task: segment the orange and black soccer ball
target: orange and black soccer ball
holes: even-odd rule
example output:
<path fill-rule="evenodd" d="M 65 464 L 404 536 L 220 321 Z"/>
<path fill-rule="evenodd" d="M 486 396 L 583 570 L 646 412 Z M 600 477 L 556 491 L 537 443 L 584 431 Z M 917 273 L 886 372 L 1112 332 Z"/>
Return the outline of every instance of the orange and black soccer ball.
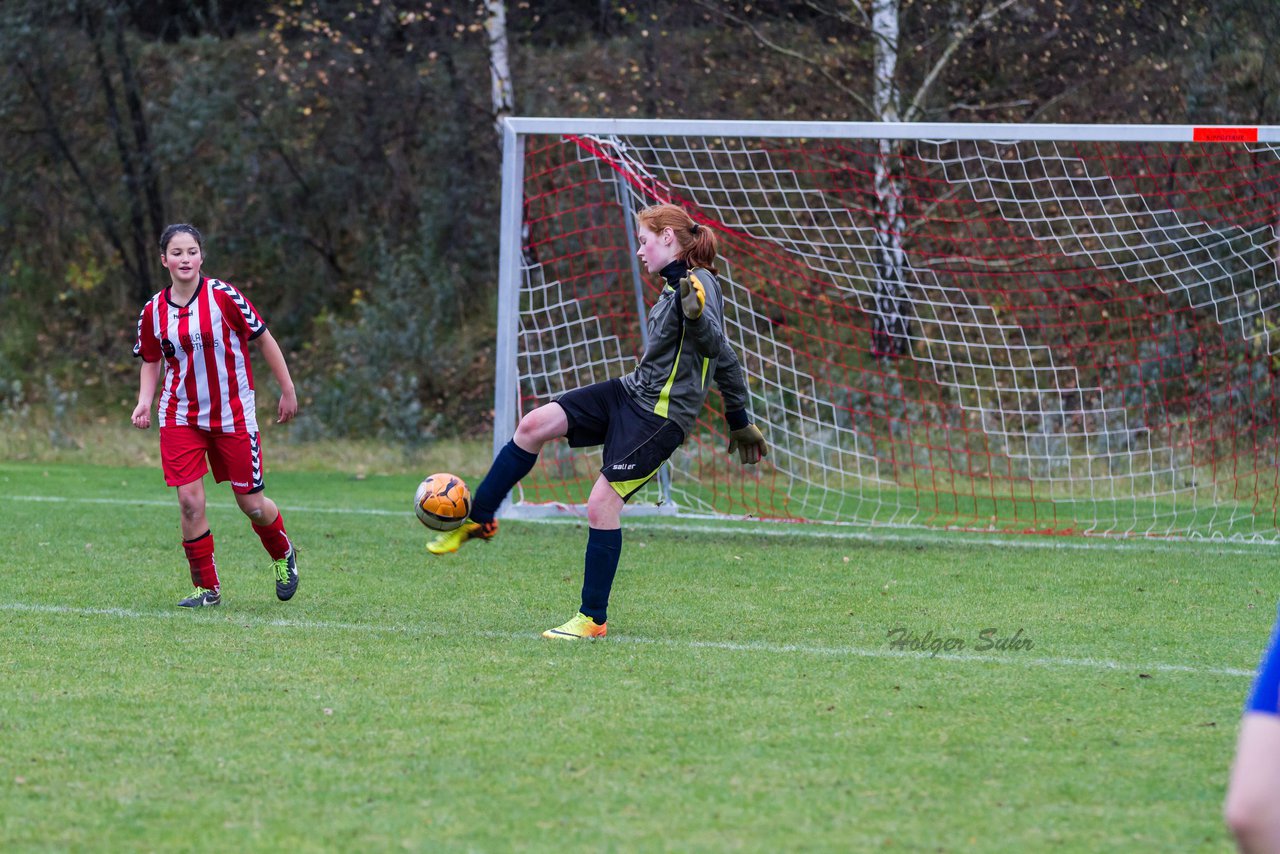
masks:
<path fill-rule="evenodd" d="M 429 476 L 418 487 L 415 498 L 415 512 L 420 521 L 429 528 L 438 531 L 450 531 L 459 527 L 468 517 L 471 507 L 471 497 L 469 489 L 462 479 L 450 473 L 437 473 Z"/>

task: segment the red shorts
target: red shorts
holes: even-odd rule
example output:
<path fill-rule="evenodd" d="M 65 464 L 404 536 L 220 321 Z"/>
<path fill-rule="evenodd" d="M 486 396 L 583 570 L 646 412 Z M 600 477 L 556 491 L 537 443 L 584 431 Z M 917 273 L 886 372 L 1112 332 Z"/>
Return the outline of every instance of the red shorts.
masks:
<path fill-rule="evenodd" d="M 199 480 L 211 468 L 216 482 L 230 481 L 235 493 L 249 494 L 261 491 L 264 487 L 259 438 L 259 434 L 246 432 L 228 433 L 212 432 L 186 425 L 160 427 L 160 447 L 163 472 L 167 486 L 180 486 Z"/>

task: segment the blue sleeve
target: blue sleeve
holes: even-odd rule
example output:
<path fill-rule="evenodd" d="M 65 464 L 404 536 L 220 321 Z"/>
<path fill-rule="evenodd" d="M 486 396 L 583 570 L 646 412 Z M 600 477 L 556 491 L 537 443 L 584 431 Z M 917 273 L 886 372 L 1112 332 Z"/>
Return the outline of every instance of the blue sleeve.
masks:
<path fill-rule="evenodd" d="M 1280 714 L 1280 616 L 1273 630 L 1269 645 L 1261 661 L 1246 707 L 1246 712 L 1257 712 L 1275 715 Z"/>

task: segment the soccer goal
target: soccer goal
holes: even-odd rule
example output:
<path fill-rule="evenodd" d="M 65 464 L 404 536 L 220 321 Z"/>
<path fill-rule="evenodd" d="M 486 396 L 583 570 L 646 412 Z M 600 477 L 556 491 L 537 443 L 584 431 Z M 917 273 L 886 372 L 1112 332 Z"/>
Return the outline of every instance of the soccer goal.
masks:
<path fill-rule="evenodd" d="M 635 261 L 634 213 L 659 201 L 682 205 L 720 240 L 727 331 L 745 362 L 753 412 L 771 447 L 766 463 L 749 469 L 727 456 L 721 398 L 713 391 L 693 433 L 655 481 L 632 500 L 630 512 L 1050 534 L 1278 540 L 1280 485 L 1280 286 L 1280 127 L 801 123 L 513 118 L 505 122 L 494 448 L 510 439 L 520 415 L 571 388 L 628 373 L 645 346 L 645 314 L 660 290 Z M 503 512 L 510 517 L 582 511 L 601 460 L 553 442 Z"/>

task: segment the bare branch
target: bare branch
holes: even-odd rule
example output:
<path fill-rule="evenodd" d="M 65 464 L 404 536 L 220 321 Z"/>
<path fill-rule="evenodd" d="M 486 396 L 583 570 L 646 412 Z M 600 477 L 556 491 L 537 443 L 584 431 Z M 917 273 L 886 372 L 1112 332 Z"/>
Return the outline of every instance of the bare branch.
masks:
<path fill-rule="evenodd" d="M 125 246 L 125 242 L 114 226 L 115 218 L 95 190 L 95 182 L 91 180 L 76 157 L 58 122 L 59 114 L 55 106 L 55 100 L 48 88 L 47 81 L 43 75 L 37 75 L 21 58 L 14 63 L 35 100 L 45 122 L 43 133 L 47 134 L 55 150 L 67 164 L 79 183 L 90 206 L 98 216 L 100 226 L 105 233 L 107 240 L 116 251 L 129 276 L 137 280 L 140 274 Z"/>
<path fill-rule="evenodd" d="M 947 107 L 948 112 L 962 111 L 967 112 L 977 112 L 1028 106 L 1032 105 L 1034 101 L 1027 99 L 1021 99 L 1012 101 L 988 103 L 978 103 L 974 104 L 963 102 L 955 102 Z"/>
<path fill-rule="evenodd" d="M 904 120 L 915 121 L 923 112 L 923 104 L 929 92 L 946 66 L 959 48 L 979 29 L 987 24 L 1001 13 L 1019 1 L 1017 0 L 1005 0 L 995 7 L 986 7 L 982 13 L 972 20 L 958 28 L 941 55 L 931 68 L 918 88 L 904 116 Z"/>
<path fill-rule="evenodd" d="M 813 0 L 805 0 L 805 5 L 814 11 L 855 27 L 870 30 L 871 22 L 866 10 L 860 2 L 849 2 L 850 6 L 857 10 L 860 14 L 858 19 L 841 11 L 839 7 L 829 8 Z"/>
<path fill-rule="evenodd" d="M 1048 100 L 1033 112 L 1027 121 L 1032 122 L 1038 121 L 1048 114 L 1049 110 L 1078 92 L 1092 81 L 1088 79 L 1083 79 L 1063 90 Z"/>
<path fill-rule="evenodd" d="M 872 114 L 872 106 L 862 95 L 847 86 L 831 74 L 824 66 L 805 54 L 775 43 L 749 21 L 727 10 L 723 6 L 709 0 L 693 0 L 697 5 L 747 29 L 760 44 L 779 54 L 811 67 L 834 87 Z"/>
<path fill-rule="evenodd" d="M 953 272 L 964 273 L 976 267 L 1007 270 L 1023 268 L 1028 265 L 1029 259 L 1023 258 L 1001 259 L 987 259 L 970 256 L 945 256 L 933 258 L 913 258 L 912 265 L 917 268 L 930 268 L 945 267 L 944 272 Z"/>

